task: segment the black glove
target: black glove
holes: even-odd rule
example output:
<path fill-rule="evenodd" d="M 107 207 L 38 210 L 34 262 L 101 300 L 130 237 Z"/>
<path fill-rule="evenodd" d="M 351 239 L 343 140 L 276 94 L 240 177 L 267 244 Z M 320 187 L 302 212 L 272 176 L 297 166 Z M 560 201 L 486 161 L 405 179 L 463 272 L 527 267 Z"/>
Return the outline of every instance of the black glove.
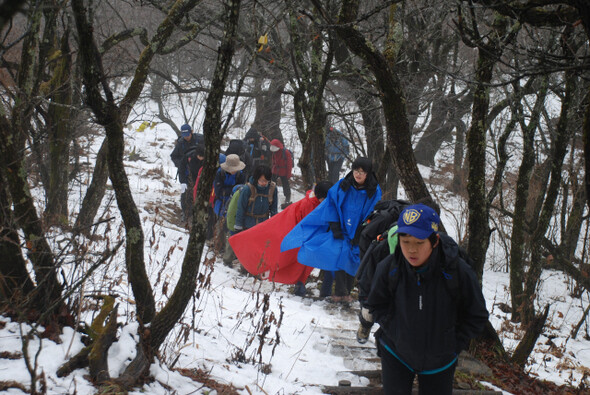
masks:
<path fill-rule="evenodd" d="M 329 222 L 329 227 L 333 234 L 333 237 L 336 239 L 344 239 L 341 226 L 339 222 Z"/>

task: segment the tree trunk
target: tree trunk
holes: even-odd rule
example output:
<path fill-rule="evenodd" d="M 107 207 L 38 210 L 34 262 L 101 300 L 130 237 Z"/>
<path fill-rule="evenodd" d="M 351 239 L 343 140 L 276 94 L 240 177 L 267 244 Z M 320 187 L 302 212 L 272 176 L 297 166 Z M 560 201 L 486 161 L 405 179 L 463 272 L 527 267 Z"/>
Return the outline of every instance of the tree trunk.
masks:
<path fill-rule="evenodd" d="M 283 141 L 283 137 L 280 128 L 280 123 L 282 107 L 282 93 L 286 83 L 280 76 L 275 76 L 271 80 L 269 88 L 263 92 L 260 89 L 260 94 L 256 96 L 256 114 L 255 119 L 252 125 L 260 133 L 270 140 L 277 139 Z"/>
<path fill-rule="evenodd" d="M 334 40 L 334 58 L 338 66 L 343 72 L 343 80 L 350 86 L 352 94 L 359 108 L 363 122 L 367 146 L 367 156 L 372 159 L 378 174 L 379 172 L 378 167 L 388 164 L 382 160 L 385 150 L 385 143 L 383 131 L 383 126 L 381 121 L 382 115 L 379 101 L 372 94 L 373 90 L 366 80 L 361 77 L 361 72 L 353 63 L 347 47 L 341 40 Z"/>
<path fill-rule="evenodd" d="M 522 339 L 519 343 L 512 356 L 511 361 L 522 368 L 526 365 L 527 360 L 534 347 L 539 336 L 541 334 L 549 312 L 549 305 L 546 305 L 543 313 L 530 322 Z"/>
<path fill-rule="evenodd" d="M 469 237 L 468 252 L 475 264 L 474 268 L 481 282 L 487 249 L 489 242 L 489 206 L 487 202 L 485 185 L 486 175 L 486 122 L 489 100 L 489 91 L 487 87 L 491 80 L 495 58 L 491 58 L 485 50 L 478 50 L 479 55 L 476 73 L 476 87 L 474 91 L 474 100 L 472 114 L 472 123 L 467 134 L 468 182 L 468 233 Z"/>
<path fill-rule="evenodd" d="M 91 234 L 91 226 L 93 223 L 105 193 L 108 176 L 107 153 L 108 148 L 106 138 L 105 138 L 97 154 L 92 178 L 89 186 L 86 191 L 82 204 L 75 223 L 74 230 L 88 236 Z"/>
<path fill-rule="evenodd" d="M 430 195 L 417 166 L 413 151 L 405 98 L 397 73 L 392 70 L 384 56 L 373 47 L 369 46 L 359 31 L 355 29 L 353 23 L 358 12 L 359 0 L 345 0 L 341 8 L 338 23 L 333 26 L 342 40 L 347 43 L 350 50 L 366 62 L 377 80 L 378 87 L 380 91 L 380 98 L 384 112 L 387 132 L 387 145 L 390 155 L 410 200 L 417 200 Z M 313 0 L 315 5 L 319 1 Z"/>
<path fill-rule="evenodd" d="M 460 194 L 464 191 L 466 184 L 464 155 L 465 149 L 465 139 L 466 129 L 465 124 L 460 120 L 455 129 L 455 140 L 454 153 L 453 170 L 452 191 L 455 193 Z"/>
<path fill-rule="evenodd" d="M 49 167 L 50 171 L 46 210 L 45 214 L 50 223 L 65 225 L 68 221 L 68 195 L 70 148 L 73 130 L 72 121 L 72 71 L 72 62 L 68 40 L 70 32 L 66 31 L 63 36 L 60 50 L 61 58 L 53 69 L 53 77 L 50 82 L 49 87 L 51 93 L 49 97 L 50 101 L 47 120 L 47 125 L 49 140 Z"/>
<path fill-rule="evenodd" d="M 326 179 L 325 150 L 325 136 L 326 114 L 323 100 L 325 87 L 329 78 L 334 55 L 332 41 L 326 42 L 322 33 L 317 26 L 312 25 L 312 34 L 315 38 L 311 42 L 307 39 L 308 31 L 302 32 L 296 16 L 299 12 L 290 8 L 290 31 L 293 50 L 292 55 L 294 64 L 297 70 L 297 85 L 294 100 L 295 117 L 299 136 L 303 146 L 303 151 L 298 163 L 301 169 L 306 187 L 310 187 L 315 182 Z M 326 50 L 327 45 L 327 53 L 324 59 L 323 56 Z"/>
<path fill-rule="evenodd" d="M 11 309 L 15 312 L 21 312 L 27 308 L 41 308 L 40 304 L 36 306 L 26 299 L 34 291 L 35 287 L 26 268 L 26 263 L 22 253 L 19 237 L 17 231 L 17 227 L 11 208 L 12 204 L 6 192 L 6 182 L 0 171 L 0 302 L 7 307 L 3 310 L 7 311 Z"/>
<path fill-rule="evenodd" d="M 148 361 L 165 339 L 170 331 L 182 316 L 188 303 L 192 297 L 196 286 L 196 279 L 202 257 L 205 240 L 207 221 L 207 210 L 209 194 L 212 186 L 222 137 L 221 118 L 221 105 L 234 51 L 234 44 L 239 14 L 240 0 L 230 0 L 225 19 L 224 37 L 218 52 L 218 60 L 213 78 L 205 112 L 204 130 L 206 151 L 205 156 L 205 165 L 200 182 L 204 187 L 199 187 L 193 215 L 193 222 L 179 280 L 168 302 L 154 318 L 149 329 L 143 331 L 142 345 L 138 349 L 138 355 L 125 371 L 120 379 L 124 381 L 135 382 L 138 372 L 145 372 L 149 365 Z"/>
<path fill-rule="evenodd" d="M 104 298 L 104 303 L 99 314 L 94 320 L 92 324 L 92 329 L 94 333 L 93 343 L 90 351 L 88 354 L 88 364 L 91 380 L 99 385 L 110 380 L 108 365 L 108 350 L 116 338 L 117 327 L 118 307 L 114 303 L 114 297 L 108 296 Z"/>
<path fill-rule="evenodd" d="M 525 279 L 524 293 L 526 300 L 523 306 L 523 323 L 527 324 L 534 318 L 535 314 L 533 302 L 536 294 L 536 290 L 543 266 L 542 254 L 543 250 L 542 244 L 551 220 L 558 197 L 562 181 L 562 169 L 564 160 L 574 128 L 569 125 L 569 114 L 573 98 L 573 94 L 577 80 L 572 72 L 566 72 L 565 79 L 565 93 L 563 98 L 560 116 L 556 130 L 551 153 L 551 170 L 550 181 L 541 212 L 536 223 L 536 227 L 533 232 L 531 243 L 531 263 Z M 565 47 L 565 53 L 569 54 L 569 47 Z"/>
<path fill-rule="evenodd" d="M 43 23 L 41 8 L 32 7 L 29 13 L 29 30 L 24 40 L 20 67 L 17 79 L 18 91 L 14 106 L 10 115 L 10 122 L 4 115 L 0 115 L 0 165 L 14 208 L 14 217 L 24 234 L 27 253 L 33 265 L 37 287 L 38 297 L 41 302 L 42 322 L 53 320 L 53 314 L 64 306 L 61 300 L 61 293 L 62 287 L 57 278 L 56 268 L 53 254 L 47 240 L 28 185 L 24 154 L 27 137 L 27 131 L 30 126 L 32 110 L 37 105 L 33 98 L 38 98 L 39 84 L 34 71 L 45 61 L 47 53 L 40 53 L 40 27 Z M 0 113 L 7 114 L 2 107 Z M 39 60 L 40 64 L 35 64 L 35 59 Z"/>
<path fill-rule="evenodd" d="M 520 321 L 520 314 L 523 308 L 526 299 L 523 293 L 524 263 L 525 239 L 525 234 L 527 231 L 525 224 L 526 216 L 518 213 L 525 213 L 527 204 L 529 197 L 530 181 L 535 161 L 535 152 L 534 148 L 535 132 L 538 126 L 542 108 L 547 94 L 547 80 L 543 80 L 543 87 L 538 94 L 535 107 L 530 116 L 530 121 L 527 126 L 524 122 L 524 114 L 521 105 L 513 111 L 512 116 L 521 120 L 520 121 L 523 137 L 522 159 L 518 174 L 516 188 L 516 195 L 514 207 L 513 225 L 510 248 L 510 281 L 512 312 L 512 321 L 516 322 Z"/>

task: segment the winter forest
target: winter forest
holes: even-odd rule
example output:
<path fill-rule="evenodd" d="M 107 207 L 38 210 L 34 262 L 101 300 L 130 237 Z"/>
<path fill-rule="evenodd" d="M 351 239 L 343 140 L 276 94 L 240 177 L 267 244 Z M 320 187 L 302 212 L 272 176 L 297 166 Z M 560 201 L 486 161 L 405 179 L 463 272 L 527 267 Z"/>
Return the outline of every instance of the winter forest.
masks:
<path fill-rule="evenodd" d="M 203 294 L 204 270 L 210 259 L 206 243 L 207 207 L 219 156 L 231 138 L 242 138 L 251 125 L 269 139 L 279 139 L 295 153 L 294 187 L 303 192 L 327 176 L 325 142 L 327 126 L 342 130 L 351 147 L 346 166 L 359 155 L 371 158 L 385 199 L 432 199 L 442 207 L 444 227 L 469 254 L 484 288 L 490 273 L 506 273 L 505 325 L 490 324 L 470 348 L 492 348 L 497 359 L 524 373 L 540 337 L 552 328 L 547 318 L 557 313 L 547 295 L 546 273 L 559 273 L 567 284 L 565 295 L 579 311 L 566 336 L 590 344 L 589 180 L 590 174 L 590 3 L 586 0 L 297 0 L 35 0 L 0 1 L 0 310 L 2 321 L 27 323 L 30 333 L 22 333 L 22 354 L 29 359 L 27 393 L 47 393 L 45 379 L 35 373 L 35 353 L 27 354 L 27 338 L 34 336 L 57 340 L 67 326 L 85 334 L 85 347 L 61 367 L 63 375 L 83 367 L 99 393 L 123 393 L 143 385 L 155 360 L 163 360 L 173 333 L 199 331 L 199 320 L 182 321 Z M 158 233 L 148 224 L 133 173 L 135 160 L 148 152 L 129 143 L 129 136 L 154 130 L 169 130 L 168 140 L 154 144 L 166 159 L 186 122 L 205 138 L 205 160 L 192 215 L 182 244 L 153 249 Z M 135 324 L 135 353 L 116 378 L 108 375 L 107 356 L 122 324 Z M 89 280 L 118 261 L 128 300 L 118 300 L 107 283 Z M 173 175 L 160 166 L 139 177 L 159 176 L 171 191 L 179 186 Z M 517 328 L 519 339 L 508 350 L 502 342 L 504 326 Z M 154 278 L 154 270 L 176 260 L 175 278 Z M 571 384 L 581 393 L 588 390 L 589 367 L 582 364 L 583 378 Z M 428 181 L 422 169 L 430 169 Z"/>

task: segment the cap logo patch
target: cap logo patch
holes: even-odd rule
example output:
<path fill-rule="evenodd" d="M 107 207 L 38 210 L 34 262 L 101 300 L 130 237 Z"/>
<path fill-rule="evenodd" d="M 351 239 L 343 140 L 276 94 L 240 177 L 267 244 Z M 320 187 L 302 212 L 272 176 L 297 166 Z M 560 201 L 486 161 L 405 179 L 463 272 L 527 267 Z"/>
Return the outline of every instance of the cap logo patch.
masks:
<path fill-rule="evenodd" d="M 403 216 L 403 220 L 406 225 L 410 225 L 414 223 L 419 219 L 421 214 L 418 210 L 414 209 L 410 209 L 405 212 Z"/>

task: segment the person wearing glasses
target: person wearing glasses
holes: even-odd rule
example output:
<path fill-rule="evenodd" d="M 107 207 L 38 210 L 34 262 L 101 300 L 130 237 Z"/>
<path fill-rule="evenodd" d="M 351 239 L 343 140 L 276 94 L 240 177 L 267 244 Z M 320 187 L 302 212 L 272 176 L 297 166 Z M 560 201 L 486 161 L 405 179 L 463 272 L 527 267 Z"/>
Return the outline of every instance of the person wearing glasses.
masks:
<path fill-rule="evenodd" d="M 352 171 L 330 188 L 326 199 L 313 211 L 304 218 L 283 240 L 281 244 L 281 251 L 285 251 L 295 248 L 300 248 L 297 258 L 299 263 L 324 270 L 325 282 L 330 272 L 334 272 L 335 276 L 334 302 L 352 302 L 350 292 L 354 284 L 354 277 L 360 263 L 358 244 L 363 221 L 372 212 L 375 205 L 381 198 L 381 190 L 376 177 L 372 169 L 372 163 L 370 159 L 363 157 L 359 157 L 352 163 Z M 330 285 L 330 291 L 324 290 L 322 296 L 329 296 L 331 289 Z"/>

